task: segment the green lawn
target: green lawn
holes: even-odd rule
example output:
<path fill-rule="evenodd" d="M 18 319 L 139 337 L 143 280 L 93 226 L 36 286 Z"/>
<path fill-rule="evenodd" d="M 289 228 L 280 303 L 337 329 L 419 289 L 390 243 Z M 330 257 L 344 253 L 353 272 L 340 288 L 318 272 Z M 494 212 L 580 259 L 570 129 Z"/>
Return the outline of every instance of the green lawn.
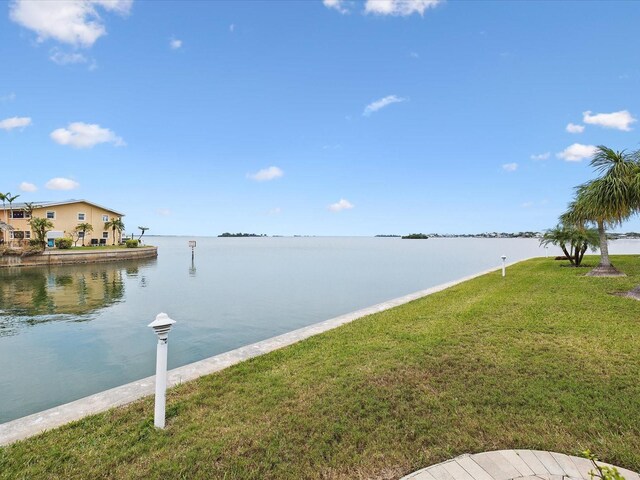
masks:
<path fill-rule="evenodd" d="M 589 447 L 604 461 L 640 471 L 640 302 L 610 294 L 640 285 L 640 257 L 613 257 L 614 263 L 630 276 L 615 279 L 583 277 L 587 269 L 564 268 L 551 259 L 536 259 L 509 268 L 506 280 L 496 272 L 388 311 L 373 315 L 305 341 L 173 389 L 168 393 L 168 429 L 157 432 L 153 427 L 153 401 L 152 397 L 72 424 L 0 450 L 0 478 L 261 478 L 295 479 L 318 478 L 396 478 L 417 469 L 465 453 L 511 448 L 543 449 L 574 454 Z M 598 259 L 589 256 L 585 263 L 594 264 Z"/>

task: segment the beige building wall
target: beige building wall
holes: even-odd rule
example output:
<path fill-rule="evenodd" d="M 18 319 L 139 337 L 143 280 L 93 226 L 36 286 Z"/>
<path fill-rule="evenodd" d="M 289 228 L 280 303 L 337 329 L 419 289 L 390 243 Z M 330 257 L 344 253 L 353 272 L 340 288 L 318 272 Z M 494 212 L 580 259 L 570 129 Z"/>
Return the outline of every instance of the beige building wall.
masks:
<path fill-rule="evenodd" d="M 75 230 L 76 226 L 82 223 L 90 223 L 93 228 L 93 232 L 86 232 L 85 245 L 90 244 L 92 238 L 99 239 L 105 238 L 107 246 L 113 244 L 113 231 L 104 229 L 104 222 L 123 217 L 116 212 L 93 205 L 86 202 L 73 203 L 34 208 L 33 217 L 48 218 L 54 226 L 48 236 L 66 236 L 71 237 Z M 25 237 L 33 238 L 28 218 L 10 218 L 11 214 L 8 208 L 5 216 L 9 217 L 6 221 L 17 231 L 30 232 Z M 121 240 L 122 234 L 116 230 L 116 244 Z M 4 221 L 4 215 L 0 210 L 0 216 Z M 79 239 L 78 245 L 82 245 L 82 239 Z M 15 213 L 22 210 L 14 210 Z"/>

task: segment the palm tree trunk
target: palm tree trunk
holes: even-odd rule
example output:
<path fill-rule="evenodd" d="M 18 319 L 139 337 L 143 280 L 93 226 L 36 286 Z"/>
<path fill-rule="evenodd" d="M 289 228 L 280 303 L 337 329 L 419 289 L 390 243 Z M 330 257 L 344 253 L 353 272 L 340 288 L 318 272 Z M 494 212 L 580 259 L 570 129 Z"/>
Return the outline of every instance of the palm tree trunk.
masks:
<path fill-rule="evenodd" d="M 585 242 L 580 250 L 580 251 L 577 263 L 577 266 L 579 266 L 582 262 L 584 255 L 588 247 L 588 246 Z"/>
<path fill-rule="evenodd" d="M 574 265 L 574 262 L 573 255 L 568 252 L 566 248 L 565 244 L 560 244 L 560 246 L 562 250 L 565 255 L 569 260 L 572 265 Z"/>
<path fill-rule="evenodd" d="M 600 244 L 600 250 L 601 254 L 599 266 L 604 267 L 612 267 L 609 257 L 607 239 L 603 221 L 598 220 L 597 225 L 598 225 L 598 229 Z"/>

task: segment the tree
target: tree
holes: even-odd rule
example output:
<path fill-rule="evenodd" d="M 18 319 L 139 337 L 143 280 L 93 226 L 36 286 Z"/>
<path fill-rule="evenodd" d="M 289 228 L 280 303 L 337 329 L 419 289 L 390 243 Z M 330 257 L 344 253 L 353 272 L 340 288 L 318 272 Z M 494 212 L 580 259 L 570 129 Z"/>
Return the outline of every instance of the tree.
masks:
<path fill-rule="evenodd" d="M 138 228 L 140 229 L 141 233 L 138 239 L 139 243 L 140 242 L 143 235 L 144 235 L 145 231 L 149 230 L 149 228 L 147 227 L 139 226 Z"/>
<path fill-rule="evenodd" d="M 550 244 L 559 246 L 572 265 L 577 267 L 581 265 L 585 252 L 589 247 L 593 252 L 597 248 L 599 239 L 597 230 L 593 229 L 581 228 L 570 225 L 558 224 L 554 228 L 547 230 L 540 241 L 540 245 L 546 245 Z"/>
<path fill-rule="evenodd" d="M 2 201 L 3 205 L 4 219 L 5 223 L 7 222 L 6 207 L 5 203 L 7 198 L 7 195 L 10 195 L 10 193 L 5 194 L 1 193 L 0 194 L 0 200 Z"/>
<path fill-rule="evenodd" d="M 80 233 L 81 231 L 82 235 L 82 245 L 85 246 L 85 240 L 86 232 L 90 232 L 93 231 L 93 226 L 89 223 L 80 223 L 75 227 L 75 231 Z"/>
<path fill-rule="evenodd" d="M 598 230 L 601 256 L 599 265 L 590 274 L 603 276 L 620 274 L 611 263 L 608 252 L 606 229 L 615 227 L 621 224 L 640 209 L 640 165 L 637 152 L 632 154 L 624 151 L 616 151 L 604 146 L 598 146 L 591 164 L 602 176 L 577 187 L 574 201 L 570 203 L 568 211 L 561 216 L 561 221 L 568 224 L 581 225 L 588 223 L 596 224 Z"/>
<path fill-rule="evenodd" d="M 115 245 L 115 234 L 116 230 L 121 233 L 124 230 L 125 226 L 121 219 L 122 218 L 114 218 L 109 221 L 105 223 L 104 228 L 108 230 L 108 229 L 112 229 L 113 235 L 113 245 Z"/>
<path fill-rule="evenodd" d="M 34 209 L 39 208 L 41 207 L 38 205 L 34 205 L 34 203 L 32 202 L 27 202 L 26 201 L 24 211 L 25 209 L 25 218 L 32 218 Z"/>
<path fill-rule="evenodd" d="M 36 241 L 40 244 L 43 249 L 46 247 L 46 236 L 48 232 L 54 228 L 53 224 L 47 218 L 32 217 L 29 221 L 29 225 L 30 225 L 34 235 Z"/>
<path fill-rule="evenodd" d="M 10 217 L 11 219 L 13 215 L 12 206 L 13 201 L 15 201 L 20 195 L 11 196 L 11 194 L 10 192 L 5 195 L 5 198 L 8 203 L 9 201 L 10 211 Z"/>

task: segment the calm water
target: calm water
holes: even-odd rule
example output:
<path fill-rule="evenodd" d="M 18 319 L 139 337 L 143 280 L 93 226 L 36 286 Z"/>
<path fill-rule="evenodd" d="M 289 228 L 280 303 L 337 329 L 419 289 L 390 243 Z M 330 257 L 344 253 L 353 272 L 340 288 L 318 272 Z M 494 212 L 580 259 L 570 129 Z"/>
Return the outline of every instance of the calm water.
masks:
<path fill-rule="evenodd" d="M 0 423 L 154 374 L 156 337 L 146 325 L 162 310 L 178 321 L 170 337 L 169 368 L 173 368 L 348 312 L 499 265 L 502 253 L 511 261 L 546 254 L 535 239 L 452 239 L 402 240 L 395 238 L 199 238 L 194 264 L 191 260 L 188 238 L 156 237 L 148 240 L 159 247 L 158 260 L 61 267 L 0 270 L 0 380 Z M 610 246 L 613 253 L 640 253 L 640 241 L 617 241 Z M 549 256 L 558 253 L 550 247 Z"/>

